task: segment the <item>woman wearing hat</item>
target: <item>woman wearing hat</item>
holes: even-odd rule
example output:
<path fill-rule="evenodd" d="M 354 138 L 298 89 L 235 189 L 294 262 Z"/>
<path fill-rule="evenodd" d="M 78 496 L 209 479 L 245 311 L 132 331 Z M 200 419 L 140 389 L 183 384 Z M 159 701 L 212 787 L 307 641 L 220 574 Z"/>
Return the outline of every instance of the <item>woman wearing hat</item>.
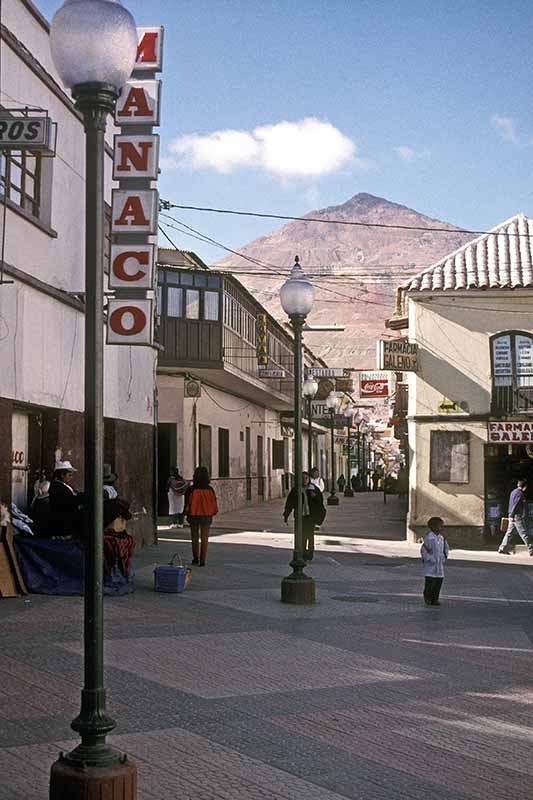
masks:
<path fill-rule="evenodd" d="M 71 484 L 76 470 L 70 461 L 61 461 L 56 463 L 52 480 L 49 490 L 50 524 L 50 535 L 54 537 L 69 537 L 82 535 L 82 518 L 83 494 L 76 491 Z"/>
<path fill-rule="evenodd" d="M 118 498 L 118 492 L 115 486 L 115 482 L 117 481 L 117 475 L 113 473 L 110 464 L 104 464 L 103 482 L 104 486 L 103 488 L 104 492 L 104 499 L 112 500 Z"/>

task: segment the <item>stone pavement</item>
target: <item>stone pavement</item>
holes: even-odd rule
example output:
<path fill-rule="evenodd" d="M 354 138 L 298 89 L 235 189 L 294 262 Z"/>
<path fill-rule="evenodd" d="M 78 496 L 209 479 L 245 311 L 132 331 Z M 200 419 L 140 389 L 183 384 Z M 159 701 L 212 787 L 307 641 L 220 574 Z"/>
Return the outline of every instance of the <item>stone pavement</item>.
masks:
<path fill-rule="evenodd" d="M 286 533 L 225 533 L 212 537 L 207 568 L 195 570 L 190 588 L 179 596 L 153 592 L 153 564 L 166 562 L 177 549 L 187 558 L 190 547 L 186 531 L 162 532 L 160 544 L 137 554 L 137 592 L 132 596 L 106 599 L 106 676 L 110 711 L 119 722 L 112 741 L 137 761 L 140 781 L 139 800 L 424 800 L 525 800 L 530 797 L 533 691 L 531 687 L 533 566 L 527 557 L 499 558 L 493 554 L 451 552 L 441 608 L 426 608 L 420 600 L 421 579 L 417 549 L 406 544 L 323 534 L 309 572 L 317 579 L 318 604 L 305 609 L 280 604 L 280 578 L 288 573 L 291 537 Z M 68 727 L 79 706 L 82 599 L 32 596 L 29 600 L 0 600 L 0 800 L 46 800 L 49 769 L 59 750 L 73 747 L 76 738 Z"/>
<path fill-rule="evenodd" d="M 396 495 L 389 495 L 385 505 L 382 492 L 355 493 L 353 498 L 340 497 L 339 506 L 327 506 L 327 516 L 321 531 L 342 535 L 390 540 L 405 540 L 406 504 L 400 501 Z M 285 499 L 273 501 L 218 515 L 215 521 L 215 530 L 233 530 L 287 532 L 282 516 Z M 327 492 L 323 498 L 326 502 Z"/>

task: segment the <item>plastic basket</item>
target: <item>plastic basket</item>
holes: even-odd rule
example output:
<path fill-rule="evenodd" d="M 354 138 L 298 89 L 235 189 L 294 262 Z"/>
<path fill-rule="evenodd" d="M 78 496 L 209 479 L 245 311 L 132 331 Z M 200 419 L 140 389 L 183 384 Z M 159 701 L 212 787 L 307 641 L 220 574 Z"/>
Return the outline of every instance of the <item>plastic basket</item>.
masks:
<path fill-rule="evenodd" d="M 156 592 L 171 593 L 182 593 L 190 581 L 191 568 L 186 568 L 178 554 L 175 554 L 168 565 L 163 566 L 159 566 L 154 569 L 154 588 Z M 175 566 L 174 562 L 178 558 L 179 564 Z"/>

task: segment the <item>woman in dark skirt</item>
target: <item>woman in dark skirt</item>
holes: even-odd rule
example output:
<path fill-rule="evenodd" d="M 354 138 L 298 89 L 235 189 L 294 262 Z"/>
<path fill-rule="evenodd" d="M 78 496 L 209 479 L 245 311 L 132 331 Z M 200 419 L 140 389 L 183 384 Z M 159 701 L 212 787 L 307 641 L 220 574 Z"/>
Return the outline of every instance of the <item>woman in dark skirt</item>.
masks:
<path fill-rule="evenodd" d="M 209 473 L 206 467 L 197 467 L 194 473 L 192 485 L 187 490 L 185 496 L 185 513 L 191 529 L 192 552 L 193 556 L 192 563 L 201 566 L 205 566 L 207 555 L 209 530 L 214 516 L 218 513 L 218 506 L 215 492 L 210 483 Z"/>

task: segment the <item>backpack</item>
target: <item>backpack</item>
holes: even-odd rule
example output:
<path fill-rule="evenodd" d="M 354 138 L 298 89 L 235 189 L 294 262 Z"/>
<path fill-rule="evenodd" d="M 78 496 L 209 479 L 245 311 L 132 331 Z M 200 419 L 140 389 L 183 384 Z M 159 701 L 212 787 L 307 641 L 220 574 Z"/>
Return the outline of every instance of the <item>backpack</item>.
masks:
<path fill-rule="evenodd" d="M 192 516 L 215 516 L 218 512 L 218 507 L 215 493 L 212 488 L 202 489 L 194 488 L 190 493 L 187 504 L 186 513 Z"/>

